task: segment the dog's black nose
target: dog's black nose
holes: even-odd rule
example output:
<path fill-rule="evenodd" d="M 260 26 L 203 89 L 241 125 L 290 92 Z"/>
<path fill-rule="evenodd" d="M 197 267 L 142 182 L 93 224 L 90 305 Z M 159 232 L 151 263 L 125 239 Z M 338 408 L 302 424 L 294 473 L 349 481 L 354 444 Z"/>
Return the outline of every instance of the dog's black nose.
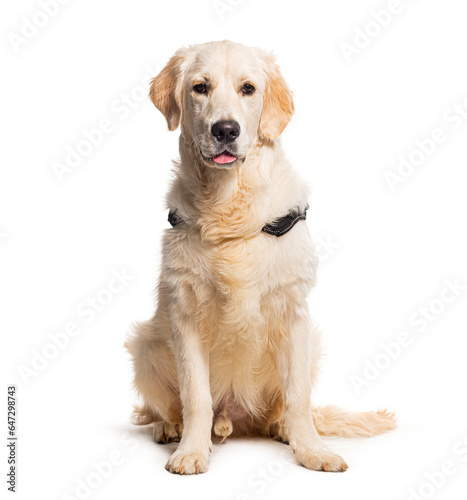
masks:
<path fill-rule="evenodd" d="M 240 134 L 240 125 L 236 121 L 232 120 L 223 120 L 217 122 L 213 124 L 211 131 L 212 135 L 220 142 L 231 142 L 235 140 Z"/>

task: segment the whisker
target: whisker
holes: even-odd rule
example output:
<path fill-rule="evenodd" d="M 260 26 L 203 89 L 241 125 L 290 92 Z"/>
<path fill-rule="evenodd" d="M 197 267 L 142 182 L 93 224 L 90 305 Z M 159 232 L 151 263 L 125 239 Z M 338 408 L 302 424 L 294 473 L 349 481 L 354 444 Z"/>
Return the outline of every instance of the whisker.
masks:
<path fill-rule="evenodd" d="M 196 143 L 196 145 L 199 145 L 198 140 L 200 138 L 207 135 L 208 134 L 206 131 L 205 133 L 199 134 L 199 135 L 194 137 L 190 144 L 190 147 L 192 147 L 193 143 Z"/>

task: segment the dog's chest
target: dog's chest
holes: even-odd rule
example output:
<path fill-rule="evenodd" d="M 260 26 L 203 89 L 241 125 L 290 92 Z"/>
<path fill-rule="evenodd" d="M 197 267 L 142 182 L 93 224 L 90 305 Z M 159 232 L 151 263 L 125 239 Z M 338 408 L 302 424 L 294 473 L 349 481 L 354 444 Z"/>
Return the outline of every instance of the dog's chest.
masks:
<path fill-rule="evenodd" d="M 210 279 L 208 286 L 212 287 L 215 298 L 215 306 L 219 320 L 236 324 L 243 326 L 260 323 L 262 319 L 261 304 L 264 296 L 268 291 L 268 282 L 269 270 L 274 267 L 275 255 L 264 255 L 264 246 L 259 238 L 246 241 L 242 240 L 226 242 L 210 247 L 205 254 L 204 263 L 209 270 Z"/>
<path fill-rule="evenodd" d="M 291 311 L 302 302 L 313 283 L 316 258 L 305 223 L 300 223 L 288 234 L 280 238 L 261 233 L 255 238 L 230 240 L 214 244 L 205 243 L 195 234 L 179 231 L 170 231 L 165 243 L 164 259 L 168 276 L 181 306 L 197 315 L 202 323 L 202 328 L 210 336 L 229 344 L 235 340 L 270 335 L 270 323 L 284 320 Z"/>

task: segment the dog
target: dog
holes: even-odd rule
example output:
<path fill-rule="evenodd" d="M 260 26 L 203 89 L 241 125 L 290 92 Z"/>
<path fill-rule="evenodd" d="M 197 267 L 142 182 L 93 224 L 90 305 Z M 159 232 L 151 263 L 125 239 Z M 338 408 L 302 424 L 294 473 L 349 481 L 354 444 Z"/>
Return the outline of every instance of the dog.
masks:
<path fill-rule="evenodd" d="M 175 176 L 167 198 L 171 227 L 164 232 L 157 309 L 151 320 L 137 324 L 127 344 L 134 366 L 134 385 L 143 402 L 134 412 L 135 424 L 152 424 L 155 442 L 179 441 L 178 447 L 169 459 L 165 469 L 178 474 L 197 474 L 207 471 L 213 437 L 255 435 L 272 437 L 289 444 L 299 463 L 310 470 L 341 472 L 348 468 L 343 458 L 328 448 L 319 435 L 351 437 L 377 435 L 395 427 L 395 416 L 385 411 L 356 413 L 329 406 L 319 408 L 311 405 L 312 388 L 317 378 L 321 351 L 320 332 L 310 319 L 306 296 L 315 283 L 318 258 L 305 221 L 308 196 L 307 188 L 287 160 L 278 139 L 294 113 L 293 97 L 271 53 L 225 40 L 180 48 L 150 85 L 150 99 L 166 118 L 169 130 L 181 129 L 179 142 L 180 160 L 174 163 Z"/>

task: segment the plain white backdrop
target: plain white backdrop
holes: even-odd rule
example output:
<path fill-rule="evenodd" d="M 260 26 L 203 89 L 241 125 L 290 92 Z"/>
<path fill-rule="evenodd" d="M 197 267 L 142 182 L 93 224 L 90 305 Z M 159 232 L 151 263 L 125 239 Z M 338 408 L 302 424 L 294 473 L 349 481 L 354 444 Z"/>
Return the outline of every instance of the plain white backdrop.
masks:
<path fill-rule="evenodd" d="M 6 437 L 7 385 L 17 384 L 17 499 L 54 499 L 177 498 L 244 500 L 289 498 L 411 500 L 427 499 L 458 500 L 467 488 L 466 319 L 467 293 L 466 176 L 467 162 L 467 125 L 466 6 L 458 0 L 366 0 L 315 2 L 249 0 L 155 1 L 25 1 L 4 3 L 1 8 L 1 105 L 0 258 L 1 356 L 3 401 L 2 434 Z M 288 155 L 312 190 L 308 222 L 321 254 L 318 285 L 310 299 L 313 316 L 323 328 L 327 354 L 314 400 L 360 411 L 387 407 L 399 415 L 399 429 L 370 440 L 326 440 L 346 459 L 350 469 L 342 474 L 312 472 L 298 466 L 286 445 L 266 440 L 230 440 L 214 446 L 208 474 L 194 477 L 172 476 L 163 467 L 175 445 L 154 445 L 149 430 L 132 426 L 128 421 L 135 397 L 131 390 L 131 365 L 122 345 L 133 321 L 147 319 L 153 313 L 161 234 L 169 226 L 163 204 L 173 158 L 177 157 L 178 132 L 168 133 L 165 121 L 146 96 L 149 79 L 157 74 L 176 49 L 183 45 L 225 38 L 274 51 L 295 97 L 296 114 L 281 138 Z M 6 498 L 7 447 L 2 445 L 2 498 Z"/>

